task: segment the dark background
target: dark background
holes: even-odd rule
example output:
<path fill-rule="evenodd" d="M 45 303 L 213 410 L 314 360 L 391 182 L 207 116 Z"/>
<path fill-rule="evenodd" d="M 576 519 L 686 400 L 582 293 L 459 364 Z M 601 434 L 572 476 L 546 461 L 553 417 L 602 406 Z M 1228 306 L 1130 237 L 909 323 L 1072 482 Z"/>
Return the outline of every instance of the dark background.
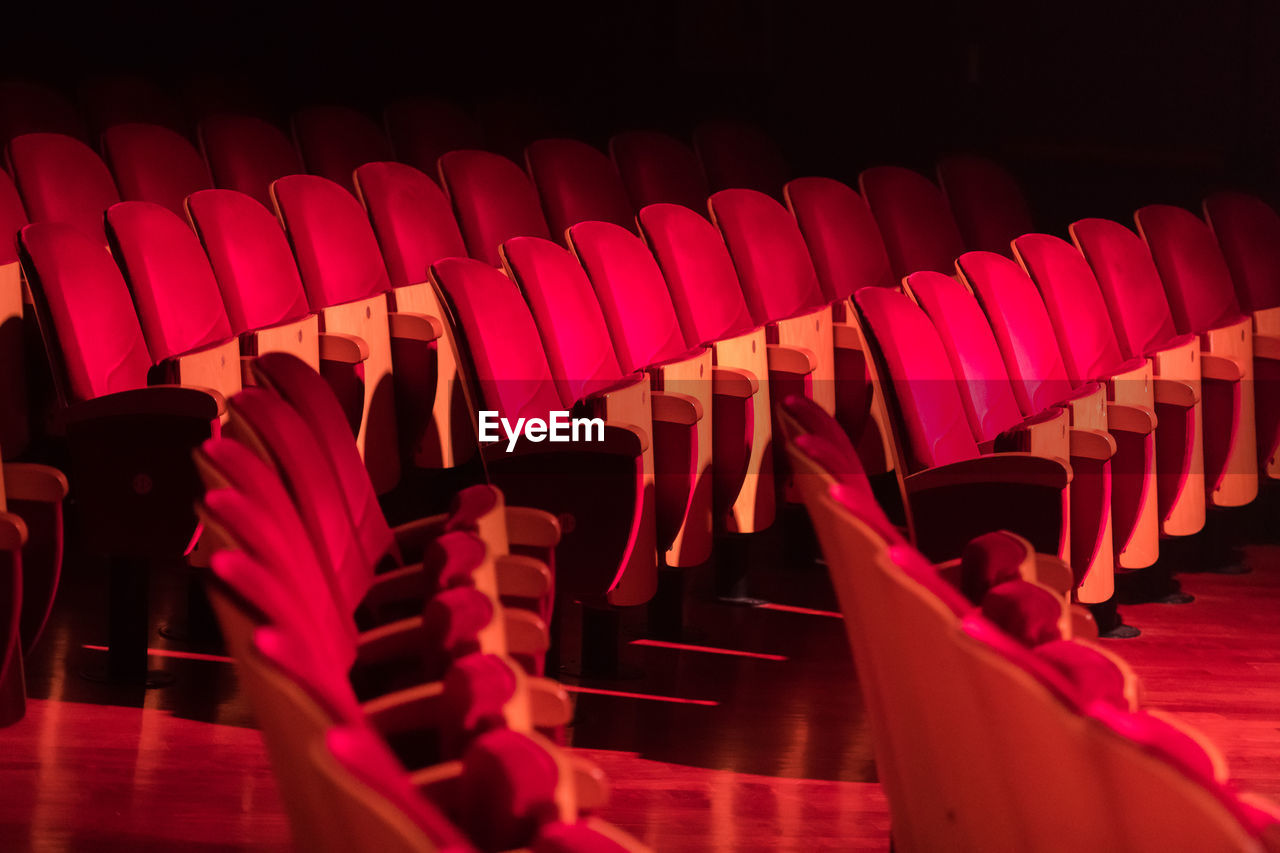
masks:
<path fill-rule="evenodd" d="M 937 153 L 965 149 L 995 154 L 1021 177 L 1044 227 L 1055 230 L 1081 215 L 1127 218 L 1134 207 L 1159 200 L 1195 206 L 1206 189 L 1242 185 L 1272 195 L 1280 138 L 1275 92 L 1280 88 L 1280 4 L 1259 0 L 1187 4 L 978 0 L 932 4 L 700 0 L 579 4 L 320 2 L 304 4 L 112 3 L 93 8 L 32 4 L 5 12 L 4 74 L 49 82 L 73 94 L 77 81 L 89 75 L 125 71 L 150 75 L 180 94 L 189 79 L 213 77 L 228 81 L 227 105 L 282 119 L 295 105 L 342 101 L 374 113 L 396 94 L 443 94 L 480 113 L 500 147 L 516 147 L 523 137 L 566 133 L 601 144 L 616 130 L 653 125 L 684 135 L 700 117 L 737 116 L 757 120 L 779 140 L 798 174 L 826 174 L 852 182 L 863 166 L 895 162 L 927 170 Z"/>

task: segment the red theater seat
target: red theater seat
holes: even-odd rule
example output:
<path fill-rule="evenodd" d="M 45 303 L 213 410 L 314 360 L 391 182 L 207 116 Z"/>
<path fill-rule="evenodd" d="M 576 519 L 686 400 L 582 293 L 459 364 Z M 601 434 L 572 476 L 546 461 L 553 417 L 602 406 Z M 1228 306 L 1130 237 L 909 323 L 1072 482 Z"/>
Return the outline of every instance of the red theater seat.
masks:
<path fill-rule="evenodd" d="M 1072 237 L 1092 268 L 1104 295 L 1123 351 L 1129 357 L 1152 357 L 1156 376 L 1173 378 L 1188 383 L 1200 402 L 1194 422 L 1196 436 L 1191 440 L 1202 445 L 1203 464 L 1191 466 L 1190 478 L 1206 491 L 1207 499 L 1215 506 L 1235 506 L 1251 502 L 1257 493 L 1256 442 L 1252 418 L 1241 419 L 1253 407 L 1243 386 L 1241 364 L 1231 356 L 1206 352 L 1194 334 L 1178 334 L 1153 258 L 1141 239 L 1124 225 L 1106 220 L 1085 219 L 1071 225 Z"/>
<path fill-rule="evenodd" d="M 938 160 L 936 168 L 937 178 L 949 204 L 966 246 L 971 250 L 987 251 L 1011 256 L 1011 241 L 1034 230 L 1029 208 L 1017 180 L 1001 165 L 987 158 L 971 155 L 952 155 Z"/>
<path fill-rule="evenodd" d="M 450 201 L 470 256 L 497 267 L 501 265 L 497 247 L 507 239 L 518 236 L 551 237 L 535 188 L 528 176 L 513 162 L 500 155 L 482 151 L 465 150 L 449 152 L 441 157 L 438 165 L 441 184 Z"/>
<path fill-rule="evenodd" d="M 87 145 L 71 137 L 48 133 L 35 133 L 18 137 L 10 141 L 7 151 L 8 165 L 32 223 L 66 222 L 105 245 L 103 214 L 108 207 L 120 200 L 116 186 L 106 165 Z"/>
<path fill-rule="evenodd" d="M 366 163 L 391 159 L 391 146 L 381 128 L 369 117 L 353 109 L 339 106 L 315 106 L 296 111 L 292 117 L 293 134 L 305 168 L 308 173 L 326 178 L 353 190 L 353 171 Z"/>
<path fill-rule="evenodd" d="M 122 74 L 93 77 L 82 82 L 78 91 L 78 99 L 89 124 L 90 132 L 96 136 L 117 125 L 129 123 L 143 123 L 162 126 L 178 132 L 186 132 L 181 110 L 175 99 L 150 80 L 137 75 Z"/>
<path fill-rule="evenodd" d="M 1278 324 L 1268 310 L 1280 307 L 1280 215 L 1259 197 L 1237 192 L 1222 192 L 1209 196 L 1203 203 L 1204 215 L 1217 239 L 1232 277 L 1237 298 L 1242 309 L 1254 316 L 1255 332 L 1270 335 Z"/>
<path fill-rule="evenodd" d="M 790 177 L 790 169 L 775 141 L 760 128 L 747 122 L 720 120 L 703 122 L 694 129 L 692 140 L 711 191 L 740 188 L 757 190 L 781 200 L 783 187 Z"/>
<path fill-rule="evenodd" d="M 299 174 L 304 171 L 300 156 L 287 136 L 275 125 L 256 117 L 240 115 L 219 114 L 205 117 L 199 122 L 198 133 L 201 149 L 209 165 L 216 187 L 246 193 L 265 205 L 271 206 L 269 187 L 273 181 L 283 176 Z"/>
<path fill-rule="evenodd" d="M 384 122 L 397 160 L 428 174 L 435 174 L 437 161 L 445 153 L 455 150 L 483 148 L 482 132 L 476 120 L 453 103 L 431 97 L 411 97 L 398 100 L 387 105 L 384 111 Z"/>
<path fill-rule="evenodd" d="M 210 189 L 213 184 L 208 167 L 199 152 L 189 140 L 168 128 L 147 124 L 119 124 L 111 127 L 102 134 L 102 148 L 123 200 L 152 202 L 163 206 L 180 216 L 185 216 L 184 202 L 187 196 L 196 191 Z"/>
<path fill-rule="evenodd" d="M 57 133 L 83 140 L 88 138 L 87 130 L 75 107 L 64 95 L 38 84 L 22 80 L 9 79 L 0 82 L 0 138 L 6 146 L 13 138 L 30 133 Z"/>
<path fill-rule="evenodd" d="M 617 167 L 633 208 L 637 211 L 652 204 L 663 203 L 679 204 L 703 214 L 710 190 L 694 152 L 690 147 L 673 137 L 657 131 L 630 131 L 613 136 L 609 142 L 610 155 Z"/>
<path fill-rule="evenodd" d="M 899 279 L 914 272 L 923 270 L 953 274 L 954 261 L 965 249 L 965 243 L 942 191 L 926 177 L 909 169 L 892 166 L 883 166 L 864 170 L 859 177 L 859 188 L 879 226 L 895 276 Z"/>
<path fill-rule="evenodd" d="M 525 150 L 525 163 L 540 198 L 552 238 L 563 244 L 565 231 L 571 226 L 584 221 L 602 221 L 629 228 L 634 227 L 634 214 L 617 169 L 605 154 L 587 143 L 571 139 L 544 139 L 531 143 Z"/>

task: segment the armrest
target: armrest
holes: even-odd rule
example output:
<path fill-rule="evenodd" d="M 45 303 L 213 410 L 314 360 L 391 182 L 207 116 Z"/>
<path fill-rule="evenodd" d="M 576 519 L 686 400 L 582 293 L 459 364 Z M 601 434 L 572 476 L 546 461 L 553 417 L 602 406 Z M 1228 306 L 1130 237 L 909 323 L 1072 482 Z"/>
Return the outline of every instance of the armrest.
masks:
<path fill-rule="evenodd" d="M 713 386 L 712 391 L 714 395 L 740 398 L 745 399 L 753 396 L 759 390 L 759 379 L 748 371 L 736 368 L 715 366 L 712 371 Z"/>
<path fill-rule="evenodd" d="M 444 336 L 443 324 L 436 318 L 429 315 L 417 313 L 393 311 L 388 313 L 389 328 L 391 337 L 396 338 L 428 342 L 437 340 Z"/>
<path fill-rule="evenodd" d="M 655 422 L 689 425 L 695 424 L 703 418 L 702 407 L 698 400 L 690 395 L 677 392 L 653 391 L 651 395 L 652 417 Z"/>
<path fill-rule="evenodd" d="M 351 365 L 362 363 L 368 359 L 369 355 L 368 343 L 362 338 L 354 335 L 335 332 L 323 332 L 318 334 L 319 354 L 321 360 L 331 362 Z"/>
<path fill-rule="evenodd" d="M 226 400 L 220 393 L 212 389 L 193 386 L 169 385 L 157 385 L 114 393 L 74 403 L 66 408 L 62 416 L 63 422 L 68 425 L 109 417 L 159 415 L 185 417 L 211 422 L 220 418 L 226 412 Z"/>
<path fill-rule="evenodd" d="M 370 664 L 416 654 L 423 649 L 425 627 L 422 617 L 412 617 L 396 621 L 362 632 L 357 640 L 356 659 L 358 664 Z"/>
<path fill-rule="evenodd" d="M 597 764 L 580 755 L 568 755 L 569 761 L 572 768 L 577 808 L 581 811 L 597 810 L 605 806 L 608 802 L 610 790 L 607 776 Z"/>
<path fill-rule="evenodd" d="M 1201 352 L 1201 376 L 1205 379 L 1229 382 L 1237 382 L 1241 380 L 1244 374 L 1243 366 L 1234 357 L 1218 354 Z"/>
<path fill-rule="evenodd" d="M 527 684 L 534 726 L 540 728 L 549 728 L 568 724 L 573 718 L 573 705 L 567 690 L 559 683 L 546 677 L 528 677 Z"/>
<path fill-rule="evenodd" d="M 1074 574 L 1072 568 L 1064 561 L 1053 555 L 1037 553 L 1034 557 L 1034 581 L 1068 598 L 1074 587 Z"/>
<path fill-rule="evenodd" d="M 537 559 L 521 555 L 502 555 L 495 558 L 495 569 L 499 594 L 521 598 L 540 598 L 549 592 L 552 587 L 551 573 L 546 564 Z"/>
<path fill-rule="evenodd" d="M 443 789 L 462 776 L 464 767 L 460 760 L 455 760 L 435 764 L 409 773 L 410 783 L 426 797 L 436 802 L 444 802 L 446 798 L 441 796 Z"/>
<path fill-rule="evenodd" d="M 509 506 L 504 510 L 509 544 L 524 547 L 553 548 L 559 543 L 561 536 L 561 527 L 557 518 L 550 513 L 532 507 L 516 506 Z"/>
<path fill-rule="evenodd" d="M 1109 460 L 1116 454 L 1116 440 L 1108 433 L 1098 430 L 1075 428 L 1069 430 L 1071 456 L 1101 461 Z"/>
<path fill-rule="evenodd" d="M 1280 336 L 1264 335 L 1255 335 L 1253 339 L 1254 349 L 1254 357 L 1258 359 L 1276 360 L 1280 360 Z"/>
<path fill-rule="evenodd" d="M 507 643 L 507 651 L 513 655 L 524 655 L 534 657 L 544 654 L 549 649 L 549 633 L 545 622 L 537 615 L 528 611 L 511 608 L 502 611 Z"/>
<path fill-rule="evenodd" d="M 1184 381 L 1155 377 L 1153 381 L 1153 387 L 1155 402 L 1164 405 L 1171 405 L 1183 408 L 1192 408 L 1199 400 L 1199 396 L 1194 387 Z"/>
<path fill-rule="evenodd" d="M 26 524 L 19 516 L 8 512 L 0 512 L 0 551 L 15 552 L 20 550 L 26 542 L 28 535 Z"/>
<path fill-rule="evenodd" d="M 362 703 L 362 710 L 374 728 L 384 735 L 429 728 L 438 717 L 440 701 L 444 694 L 444 682 L 437 681 L 417 685 L 380 696 Z"/>
<path fill-rule="evenodd" d="M 5 463 L 3 467 L 4 492 L 10 499 L 37 502 L 55 503 L 63 500 L 68 492 L 68 482 L 62 472 L 49 466 L 30 463 Z"/>
<path fill-rule="evenodd" d="M 1061 489 L 1070 484 L 1071 470 L 1059 460 L 1023 452 L 1008 452 L 981 456 L 929 469 L 907 476 L 904 481 L 908 491 L 915 492 L 944 487 L 995 482 L 1032 485 Z"/>
<path fill-rule="evenodd" d="M 812 373 L 817 367 L 817 360 L 814 354 L 807 348 L 789 345 L 777 344 L 767 344 L 768 367 L 771 372 L 779 372 L 805 376 Z"/>
<path fill-rule="evenodd" d="M 860 333 L 857 327 L 848 323 L 836 322 L 832 324 L 834 348 L 862 352 L 862 341 Z"/>
<path fill-rule="evenodd" d="M 1156 413 L 1147 407 L 1108 402 L 1107 407 L 1108 428 L 1112 431 L 1130 432 L 1145 435 L 1154 431 L 1158 422 Z"/>

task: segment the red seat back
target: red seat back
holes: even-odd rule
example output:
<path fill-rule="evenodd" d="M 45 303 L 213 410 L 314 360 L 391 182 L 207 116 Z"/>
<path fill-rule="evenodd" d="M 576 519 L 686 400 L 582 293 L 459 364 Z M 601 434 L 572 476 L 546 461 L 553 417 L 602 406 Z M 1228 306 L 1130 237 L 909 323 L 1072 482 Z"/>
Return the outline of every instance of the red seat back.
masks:
<path fill-rule="evenodd" d="M 278 127 L 264 120 L 249 116 L 223 114 L 205 117 L 199 124 L 198 131 L 201 147 L 211 170 L 215 187 L 246 193 L 265 205 L 270 206 L 269 185 L 279 177 L 303 173 L 303 166 L 298 153 L 289 139 Z"/>
<path fill-rule="evenodd" d="M 340 106 L 314 106 L 296 111 L 292 117 L 292 127 L 295 140 L 305 168 L 311 174 L 327 178 L 349 189 L 353 189 L 353 171 L 366 163 L 391 159 L 391 147 L 380 127 L 369 117 L 355 110 Z"/>
<path fill-rule="evenodd" d="M 232 330 L 236 335 L 298 320 L 310 313 L 305 290 L 286 236 L 274 214 L 251 196 L 236 191 L 215 189 L 195 193 L 187 199 L 188 214 L 202 243 L 219 286 Z"/>
<path fill-rule="evenodd" d="M 482 132 L 476 120 L 457 106 L 444 100 L 427 97 L 411 97 L 398 100 L 388 105 L 384 111 L 384 122 L 397 160 L 412 166 L 429 175 L 435 175 L 439 157 L 452 150 L 483 148 Z"/>
<path fill-rule="evenodd" d="M 82 140 L 88 138 L 85 126 L 72 102 L 63 95 L 44 86 L 27 81 L 10 79 L 0 82 L 0 141 L 7 145 L 13 138 L 30 133 L 54 133 L 67 135 Z"/>
<path fill-rule="evenodd" d="M 426 174 L 402 163 L 380 162 L 365 164 L 356 170 L 355 181 L 357 194 L 367 210 L 389 274 L 392 288 L 425 282 L 431 264 L 443 258 L 466 256 L 466 248 L 447 199 L 436 183 Z"/>
<path fill-rule="evenodd" d="M 940 189 L 926 177 L 909 169 L 891 166 L 883 166 L 864 170 L 859 177 L 859 187 L 879 226 L 895 277 L 900 279 L 916 271 L 926 270 L 951 274 L 954 269 L 954 261 L 966 248 L 947 202 Z"/>
<path fill-rule="evenodd" d="M 189 140 L 168 128 L 156 125 L 135 123 L 115 125 L 102 134 L 104 156 L 114 176 L 122 198 L 127 201 L 145 201 L 162 205 L 180 216 L 185 216 L 183 202 L 189 194 L 212 187 L 212 178 L 204 159 Z"/>
<path fill-rule="evenodd" d="M 625 228 L 604 222 L 581 222 L 569 229 L 569 247 L 587 273 L 607 323 L 621 369 L 626 372 L 633 372 L 677 358 L 688 350 L 666 283 L 654 258 L 642 240 Z"/>
<path fill-rule="evenodd" d="M 969 249 L 1011 255 L 1010 243 L 1014 239 L 1033 230 L 1029 207 L 1016 179 L 999 164 L 986 158 L 970 155 L 954 155 L 938 160 L 937 177 L 951 209 L 965 244 Z"/>
<path fill-rule="evenodd" d="M 631 131 L 612 136 L 609 145 L 610 155 L 617 167 L 633 208 L 637 211 L 651 204 L 664 203 L 680 204 L 704 214 L 710 190 L 694 151 L 682 142 L 664 133 L 653 131 Z"/>
<path fill-rule="evenodd" d="M 500 155 L 482 151 L 467 150 L 449 152 L 440 158 L 439 169 L 441 183 L 450 200 L 470 256 L 496 266 L 500 265 L 498 246 L 510 238 L 520 236 L 551 237 L 535 190 L 527 175 L 513 162 Z"/>
<path fill-rule="evenodd" d="M 1280 306 L 1280 215 L 1259 197 L 1236 192 L 1221 192 L 1208 197 L 1203 204 L 1204 213 L 1219 243 L 1232 277 L 1238 301 L 1245 311 L 1251 312 Z"/>
<path fill-rule="evenodd" d="M 705 121 L 695 128 L 692 137 L 693 144 L 712 192 L 734 188 L 751 189 L 768 194 L 777 199 L 781 198 L 783 186 L 790 176 L 790 169 L 776 142 L 760 128 L 750 123 L 726 120 Z"/>
<path fill-rule="evenodd" d="M 687 344 L 697 346 L 744 334 L 758 326 L 752 317 L 723 237 L 715 226 L 689 208 L 674 204 L 657 204 L 643 208 L 638 215 L 641 232 L 656 258 L 669 289 Z"/>
<path fill-rule="evenodd" d="M 1134 213 L 1139 233 L 1146 242 L 1161 278 L 1177 330 L 1182 333 L 1202 334 L 1212 329 L 1237 322 L 1242 317 L 1230 273 L 1221 250 L 1208 225 L 1191 212 L 1179 207 L 1167 205 L 1149 205 Z"/>
<path fill-rule="evenodd" d="M 813 177 L 792 180 L 784 186 L 784 199 L 796 220 L 808 248 L 825 297 L 830 302 L 844 300 L 863 287 L 870 286 L 894 287 L 899 283 L 892 273 L 883 239 L 867 204 L 853 189 L 842 183 L 828 178 Z"/>
<path fill-rule="evenodd" d="M 103 217 L 106 208 L 120 200 L 114 181 L 105 164 L 87 145 L 72 137 L 48 133 L 25 134 L 10 141 L 8 149 L 9 168 L 32 222 L 67 222 L 105 245 Z"/>
<path fill-rule="evenodd" d="M 603 221 L 630 228 L 634 225 L 633 212 L 617 169 L 606 155 L 591 145 L 572 139 L 544 139 L 531 143 L 525 150 L 525 163 L 537 190 L 553 238 L 563 243 L 566 229 L 578 223 L 588 221 Z"/>

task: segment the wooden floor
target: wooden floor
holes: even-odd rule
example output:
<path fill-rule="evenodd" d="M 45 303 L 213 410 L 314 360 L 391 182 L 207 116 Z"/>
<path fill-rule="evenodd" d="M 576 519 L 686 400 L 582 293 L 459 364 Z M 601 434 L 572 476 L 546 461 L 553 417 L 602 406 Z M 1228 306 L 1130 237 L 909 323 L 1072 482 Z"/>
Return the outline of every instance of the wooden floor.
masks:
<path fill-rule="evenodd" d="M 627 663 L 639 673 L 630 679 L 571 683 L 578 709 L 568 738 L 607 770 L 615 788 L 606 816 L 661 850 L 888 850 L 888 804 L 877 784 L 853 668 L 823 569 L 804 548 L 784 548 L 776 535 L 753 547 L 752 592 L 783 607 L 755 608 L 711 603 L 704 574 L 694 573 L 686 620 L 697 628 L 681 640 L 693 649 L 640 642 L 627 647 Z M 78 675 L 101 661 L 103 574 L 95 563 L 72 554 L 53 624 L 28 669 L 32 698 L 26 720 L 0 732 L 0 850 L 288 849 L 288 830 L 260 741 L 236 685 L 234 669 L 211 650 L 153 635 L 154 663 L 177 676 L 173 686 L 147 692 L 106 687 Z M 1262 522 L 1244 531 L 1250 575 L 1182 574 L 1181 583 L 1197 600 L 1189 605 L 1126 605 L 1125 618 L 1145 631 L 1139 639 L 1110 642 L 1142 676 L 1149 704 L 1178 712 L 1218 743 L 1243 787 L 1280 800 L 1280 549 Z M 157 628 L 181 599 L 182 576 L 162 573 L 153 582 Z"/>

